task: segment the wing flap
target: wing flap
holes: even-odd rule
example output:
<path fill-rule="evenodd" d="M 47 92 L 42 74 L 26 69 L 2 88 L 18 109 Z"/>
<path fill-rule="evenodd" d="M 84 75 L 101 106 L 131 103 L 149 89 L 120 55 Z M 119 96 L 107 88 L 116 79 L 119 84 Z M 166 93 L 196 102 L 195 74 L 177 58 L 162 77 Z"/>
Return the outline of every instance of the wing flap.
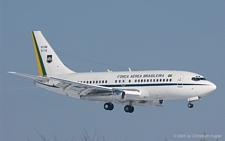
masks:
<path fill-rule="evenodd" d="M 110 88 L 101 86 L 88 84 L 77 82 L 64 79 L 54 77 L 50 77 L 50 79 L 56 80 L 60 81 L 60 84 L 58 85 L 63 85 L 68 84 L 76 88 L 77 88 L 92 89 L 104 91 L 111 91 L 114 89 Z"/>

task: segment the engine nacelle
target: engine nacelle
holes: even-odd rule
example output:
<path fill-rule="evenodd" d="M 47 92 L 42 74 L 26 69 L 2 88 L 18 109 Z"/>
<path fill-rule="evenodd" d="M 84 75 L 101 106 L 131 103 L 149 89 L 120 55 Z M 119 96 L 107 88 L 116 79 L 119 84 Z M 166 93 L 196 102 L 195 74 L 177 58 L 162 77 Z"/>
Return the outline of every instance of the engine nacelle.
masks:
<path fill-rule="evenodd" d="M 121 97 L 121 99 L 124 99 L 126 95 L 124 91 L 115 91 L 114 90 L 113 95 L 116 95 Z"/>
<path fill-rule="evenodd" d="M 137 90 L 123 90 L 125 96 L 124 99 L 129 100 L 137 99 L 141 98 L 140 95 L 141 97 L 141 92 Z"/>

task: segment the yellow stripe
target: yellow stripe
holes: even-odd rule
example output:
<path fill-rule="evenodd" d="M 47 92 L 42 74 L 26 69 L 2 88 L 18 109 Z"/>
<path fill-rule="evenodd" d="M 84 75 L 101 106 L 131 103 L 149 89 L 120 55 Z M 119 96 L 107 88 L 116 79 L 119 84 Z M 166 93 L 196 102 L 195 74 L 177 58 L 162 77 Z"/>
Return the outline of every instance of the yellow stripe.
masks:
<path fill-rule="evenodd" d="M 32 41 L 34 46 L 34 50 L 36 58 L 37 68 L 38 66 L 38 71 L 40 76 L 43 76 L 43 71 L 42 71 L 40 59 L 38 53 L 38 49 L 37 51 L 38 48 L 36 44 L 36 41 L 34 37 L 34 33 L 32 32 L 31 31 L 32 37 Z"/>

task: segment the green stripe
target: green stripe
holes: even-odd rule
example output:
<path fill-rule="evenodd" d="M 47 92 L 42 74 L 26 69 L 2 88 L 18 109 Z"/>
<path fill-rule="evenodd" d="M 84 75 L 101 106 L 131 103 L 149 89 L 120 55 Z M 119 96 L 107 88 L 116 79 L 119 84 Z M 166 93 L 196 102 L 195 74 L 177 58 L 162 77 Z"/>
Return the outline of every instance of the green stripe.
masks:
<path fill-rule="evenodd" d="M 42 58 L 39 51 L 37 43 L 36 38 L 34 35 L 34 32 L 32 32 L 33 34 L 34 40 L 36 47 L 37 53 L 38 51 L 38 56 L 40 63 L 43 74 L 43 76 L 46 76 L 47 75 L 43 62 Z"/>

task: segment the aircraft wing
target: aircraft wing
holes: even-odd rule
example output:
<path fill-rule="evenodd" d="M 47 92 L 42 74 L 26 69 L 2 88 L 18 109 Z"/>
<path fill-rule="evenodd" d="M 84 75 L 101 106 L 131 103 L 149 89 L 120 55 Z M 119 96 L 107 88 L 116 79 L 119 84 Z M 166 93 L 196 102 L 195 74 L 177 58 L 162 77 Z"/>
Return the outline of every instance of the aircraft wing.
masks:
<path fill-rule="evenodd" d="M 112 88 L 106 87 L 95 85 L 87 84 L 74 81 L 72 81 L 64 79 L 54 77 L 50 77 L 50 80 L 55 80 L 53 81 L 60 82 L 56 84 L 56 86 L 62 88 L 63 90 L 67 90 L 74 91 L 78 92 L 79 95 L 91 95 L 95 94 L 96 95 L 100 95 L 104 94 L 107 95 L 109 93 L 113 93 L 111 92 L 116 91 Z"/>
<path fill-rule="evenodd" d="M 126 96 L 126 100 L 133 100 L 138 97 L 139 97 L 141 93 L 139 90 L 133 89 L 120 89 L 102 86 L 89 84 L 83 83 L 78 82 L 60 78 L 56 77 L 38 76 L 36 76 L 28 74 L 13 72 L 7 72 L 9 73 L 25 77 L 33 79 L 34 81 L 40 85 L 41 85 L 46 88 L 48 87 L 52 87 L 59 88 L 67 93 L 67 92 L 79 95 L 81 99 L 85 100 L 96 101 L 117 101 L 124 100 L 125 96 Z"/>
<path fill-rule="evenodd" d="M 65 91 L 65 90 L 76 91 L 76 92 L 79 91 L 79 94 L 84 94 L 82 95 L 90 94 L 90 95 L 94 93 L 101 93 L 99 94 L 106 93 L 111 93 L 116 90 L 111 88 L 95 85 L 80 83 L 81 82 L 72 81 L 55 77 L 53 77 L 38 76 L 27 74 L 15 72 L 9 72 L 7 73 L 14 74 L 20 76 L 26 77 L 32 79 L 36 82 L 40 84 L 45 84 L 43 85 L 47 86 L 46 82 L 50 84 L 47 85 L 51 86 L 50 85 L 58 86 L 56 87 L 61 88 Z"/>

